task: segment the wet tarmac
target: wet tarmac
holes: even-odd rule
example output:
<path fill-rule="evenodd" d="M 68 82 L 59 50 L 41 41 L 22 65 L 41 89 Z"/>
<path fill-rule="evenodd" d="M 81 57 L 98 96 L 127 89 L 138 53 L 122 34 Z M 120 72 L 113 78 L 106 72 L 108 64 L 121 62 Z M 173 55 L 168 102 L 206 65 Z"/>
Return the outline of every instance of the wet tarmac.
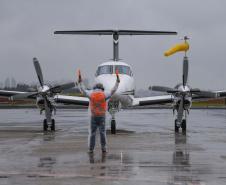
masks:
<path fill-rule="evenodd" d="M 125 110 L 120 112 L 117 116 L 117 125 L 119 132 L 115 135 L 108 134 L 108 153 L 104 156 L 100 151 L 99 140 L 97 140 L 97 144 L 94 155 L 87 155 L 88 118 L 86 110 L 58 110 L 56 117 L 56 133 L 43 133 L 41 121 L 43 118 L 36 109 L 1 109 L 0 115 L 0 185 L 9 185 L 13 184 L 34 185 L 39 184 L 58 185 L 63 184 L 100 185 L 105 184 L 144 185 L 148 184 L 161 185 L 203 185 L 207 184 L 216 185 L 226 184 L 226 110 L 192 110 L 187 122 L 187 135 L 179 134 L 174 135 L 173 124 L 174 119 L 171 110 L 157 110 L 153 109 L 149 110 Z"/>

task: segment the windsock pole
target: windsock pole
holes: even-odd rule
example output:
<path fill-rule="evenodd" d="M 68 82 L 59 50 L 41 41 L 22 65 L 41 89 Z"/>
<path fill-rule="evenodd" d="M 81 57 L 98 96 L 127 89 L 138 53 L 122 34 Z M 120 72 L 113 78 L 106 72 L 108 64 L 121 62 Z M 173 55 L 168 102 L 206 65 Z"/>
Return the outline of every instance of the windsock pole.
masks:
<path fill-rule="evenodd" d="M 184 41 L 183 43 L 177 44 L 172 47 L 163 54 L 166 56 L 170 56 L 178 52 L 184 52 L 185 54 L 184 53 L 183 64 L 183 74 L 182 78 L 183 84 L 184 87 L 187 83 L 188 73 L 188 61 L 187 52 L 189 49 L 189 45 L 187 41 L 189 38 L 186 36 L 185 35 L 183 39 Z"/>

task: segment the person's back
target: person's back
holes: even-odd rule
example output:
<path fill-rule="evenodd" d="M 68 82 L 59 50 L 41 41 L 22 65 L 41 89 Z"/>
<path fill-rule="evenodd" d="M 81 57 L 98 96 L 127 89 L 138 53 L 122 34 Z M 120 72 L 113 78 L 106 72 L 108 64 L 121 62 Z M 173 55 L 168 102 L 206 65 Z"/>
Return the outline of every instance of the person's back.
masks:
<path fill-rule="evenodd" d="M 92 93 L 90 97 L 90 107 L 92 116 L 105 116 L 105 115 L 107 108 L 106 98 L 104 92 L 100 91 L 96 91 L 92 92 Z"/>
<path fill-rule="evenodd" d="M 79 73 L 78 81 L 79 87 L 81 92 L 90 99 L 89 108 L 91 112 L 91 118 L 89 134 L 89 152 L 92 154 L 95 146 L 95 141 L 96 131 L 98 127 L 100 132 L 100 137 L 101 147 L 103 152 L 106 152 L 106 138 L 105 121 L 105 117 L 107 109 L 107 99 L 109 99 L 116 91 L 120 82 L 118 74 L 115 75 L 117 76 L 115 85 L 112 89 L 110 93 L 105 92 L 104 89 L 103 85 L 99 83 L 94 86 L 92 90 L 88 91 L 83 87 L 82 80 L 80 72 Z"/>

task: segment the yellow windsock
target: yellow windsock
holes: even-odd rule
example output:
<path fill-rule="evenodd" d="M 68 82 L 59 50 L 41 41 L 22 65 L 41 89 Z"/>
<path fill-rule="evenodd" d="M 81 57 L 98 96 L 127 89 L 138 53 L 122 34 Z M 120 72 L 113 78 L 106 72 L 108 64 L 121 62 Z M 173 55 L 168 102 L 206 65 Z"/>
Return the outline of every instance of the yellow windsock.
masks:
<path fill-rule="evenodd" d="M 177 52 L 184 51 L 185 52 L 189 50 L 189 46 L 188 42 L 182 42 L 184 43 L 177 44 L 172 47 L 164 53 L 165 56 L 169 56 Z"/>

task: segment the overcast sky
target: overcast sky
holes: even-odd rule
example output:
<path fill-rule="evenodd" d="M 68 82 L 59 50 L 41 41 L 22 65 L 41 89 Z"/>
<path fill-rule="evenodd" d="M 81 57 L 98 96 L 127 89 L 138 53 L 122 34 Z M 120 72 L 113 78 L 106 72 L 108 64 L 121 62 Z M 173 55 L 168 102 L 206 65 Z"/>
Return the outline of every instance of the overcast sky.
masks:
<path fill-rule="evenodd" d="M 106 29 L 122 29 L 155 30 L 178 31 L 178 36 L 121 36 L 119 44 L 120 50 L 119 55 L 122 60 L 132 66 L 135 78 L 137 88 L 147 89 L 149 85 L 162 85 L 173 86 L 182 81 L 182 63 L 183 53 L 179 53 L 171 57 L 167 58 L 163 56 L 164 51 L 174 44 L 180 42 L 183 36 L 187 35 L 191 38 L 189 42 L 191 48 L 188 54 L 190 64 L 189 77 L 189 84 L 193 87 L 198 87 L 206 89 L 226 89 L 226 0 L 188 0 L 190 1 L 179 0 L 86 0 L 0 0 L 0 81 L 4 81 L 8 77 L 14 77 L 17 81 L 32 82 L 36 82 L 37 80 L 32 61 L 32 57 L 37 57 L 39 60 L 43 69 L 44 78 L 49 81 L 74 80 L 76 69 L 80 68 L 83 75 L 92 81 L 97 65 L 112 58 L 112 36 L 87 36 L 53 35 L 54 30 Z"/>

